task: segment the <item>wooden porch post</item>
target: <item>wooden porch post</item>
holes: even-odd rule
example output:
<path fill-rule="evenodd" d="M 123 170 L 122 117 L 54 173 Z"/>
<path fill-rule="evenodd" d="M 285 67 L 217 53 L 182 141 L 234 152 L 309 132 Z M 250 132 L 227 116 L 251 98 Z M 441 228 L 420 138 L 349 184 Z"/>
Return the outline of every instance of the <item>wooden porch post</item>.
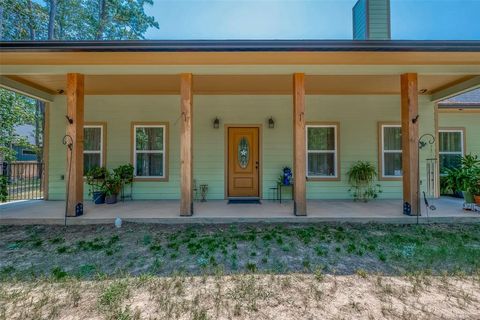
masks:
<path fill-rule="evenodd" d="M 193 180 L 192 145 L 192 128 L 193 106 L 192 79 L 192 74 L 186 73 L 181 75 L 181 122 L 180 145 L 180 158 L 181 162 L 180 175 L 181 190 L 180 211 L 180 215 L 185 216 L 189 216 L 193 214 L 192 188 Z"/>
<path fill-rule="evenodd" d="M 67 150 L 67 163 L 66 174 L 68 193 L 67 216 L 75 216 L 75 208 L 78 203 L 83 203 L 83 161 L 84 139 L 84 74 L 70 73 L 67 76 L 67 114 L 68 118 L 67 125 L 66 134 L 71 137 L 72 145 Z M 70 169 L 68 166 L 70 163 Z"/>
<path fill-rule="evenodd" d="M 408 203 L 411 207 L 411 215 L 416 215 L 420 214 L 419 209 L 419 172 L 418 168 L 419 154 L 418 144 L 419 132 L 418 101 L 418 82 L 416 73 L 401 74 L 401 109 L 402 153 L 403 190 L 403 197 L 404 205 Z"/>
<path fill-rule="evenodd" d="M 298 216 L 304 216 L 307 214 L 306 201 L 306 144 L 305 121 L 305 75 L 302 73 L 295 73 L 293 76 L 293 131 L 294 157 L 293 161 L 294 187 L 294 214 Z"/>

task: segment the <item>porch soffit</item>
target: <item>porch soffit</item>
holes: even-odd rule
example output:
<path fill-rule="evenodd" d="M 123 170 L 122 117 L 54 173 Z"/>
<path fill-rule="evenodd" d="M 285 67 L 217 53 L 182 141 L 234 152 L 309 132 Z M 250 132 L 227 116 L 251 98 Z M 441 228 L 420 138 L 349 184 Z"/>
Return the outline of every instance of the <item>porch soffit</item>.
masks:
<path fill-rule="evenodd" d="M 292 94 L 292 76 L 288 74 L 240 75 L 194 75 L 194 93 L 207 95 L 236 94 Z M 110 74 L 104 75 L 87 75 L 85 77 L 85 95 L 143 95 L 166 94 L 179 94 L 180 82 L 179 76 L 174 74 L 166 75 L 154 75 L 150 74 L 136 75 L 114 75 Z M 306 94 L 328 94 L 332 95 L 365 94 L 400 94 L 400 79 L 398 75 L 307 75 L 305 83 Z M 8 75 L 8 78 L 53 95 L 66 90 L 66 76 L 62 74 L 39 74 L 35 75 Z M 431 94 L 472 78 L 474 76 L 462 75 L 419 75 L 419 89 L 425 89 L 427 94 Z"/>
<path fill-rule="evenodd" d="M 113 52 L 46 52 L 34 49 L 22 51 L 0 51 L 0 59 L 3 65 L 480 65 L 480 54 L 479 50 L 472 52 L 429 52 L 407 51 L 398 52 L 386 51 L 377 52 L 367 51 L 342 51 L 316 52 L 300 51 L 278 52 L 239 51 L 233 52 L 126 52 L 117 51 Z"/>

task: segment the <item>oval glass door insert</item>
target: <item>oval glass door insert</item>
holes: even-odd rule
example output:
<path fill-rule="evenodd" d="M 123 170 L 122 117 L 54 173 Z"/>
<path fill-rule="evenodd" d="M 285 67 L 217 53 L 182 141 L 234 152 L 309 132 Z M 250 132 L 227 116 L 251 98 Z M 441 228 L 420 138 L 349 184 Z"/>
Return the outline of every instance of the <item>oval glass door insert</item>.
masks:
<path fill-rule="evenodd" d="M 242 169 L 244 169 L 248 166 L 249 160 L 249 145 L 248 141 L 246 137 L 242 137 L 240 140 L 238 147 L 238 158 L 239 164 Z"/>

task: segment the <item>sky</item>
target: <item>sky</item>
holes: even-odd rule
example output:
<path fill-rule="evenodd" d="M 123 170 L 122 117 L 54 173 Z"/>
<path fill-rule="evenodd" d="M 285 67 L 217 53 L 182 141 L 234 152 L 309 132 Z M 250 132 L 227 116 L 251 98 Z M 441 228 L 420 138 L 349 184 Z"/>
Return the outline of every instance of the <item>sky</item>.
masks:
<path fill-rule="evenodd" d="M 154 16 L 160 25 L 160 29 L 149 29 L 145 35 L 146 39 L 352 39 L 352 8 L 357 0 L 196 0 L 154 0 L 154 5 L 145 7 L 147 14 Z M 391 0 L 392 39 L 413 40 L 480 40 L 480 0 Z"/>

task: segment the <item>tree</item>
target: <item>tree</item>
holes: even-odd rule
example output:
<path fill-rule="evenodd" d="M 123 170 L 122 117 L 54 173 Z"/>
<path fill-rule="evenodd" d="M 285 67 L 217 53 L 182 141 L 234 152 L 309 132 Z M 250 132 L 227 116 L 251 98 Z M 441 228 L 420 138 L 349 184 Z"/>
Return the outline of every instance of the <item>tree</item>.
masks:
<path fill-rule="evenodd" d="M 18 136 L 15 131 L 16 127 L 20 125 L 28 124 L 35 125 L 35 120 L 36 100 L 8 90 L 0 89 L 0 121 L 2 125 L 0 127 L 0 158 L 4 161 L 11 161 L 15 160 L 15 154 L 12 149 L 12 145 L 18 145 L 27 147 L 31 147 L 26 138 Z"/>
<path fill-rule="evenodd" d="M 31 0 L 0 0 L 0 39 L 5 40 L 34 40 L 44 38 L 45 34 L 42 31 L 42 21 L 45 21 L 48 15 L 44 7 L 37 3 Z"/>
<path fill-rule="evenodd" d="M 146 15 L 144 9 L 145 5 L 153 5 L 153 0 L 45 0 L 41 2 L 33 0 L 0 0 L 0 40 L 123 40 L 144 39 L 144 35 L 148 28 L 160 28 L 154 17 Z M 14 160 L 14 154 L 11 148 L 12 144 L 28 146 L 27 140 L 15 135 L 15 127 L 24 124 L 30 124 L 35 125 L 36 129 L 35 135 L 37 146 L 40 145 L 42 127 L 39 122 L 42 114 L 41 104 L 32 99 L 4 89 L 0 89 L 0 158 L 9 161 Z"/>
<path fill-rule="evenodd" d="M 159 28 L 158 24 L 153 17 L 146 14 L 144 9 L 146 5 L 153 5 L 153 0 L 45 0 L 41 2 L 30 0 L 0 0 L 0 39 L 5 40 L 125 40 L 144 39 L 145 32 L 150 28 Z"/>

